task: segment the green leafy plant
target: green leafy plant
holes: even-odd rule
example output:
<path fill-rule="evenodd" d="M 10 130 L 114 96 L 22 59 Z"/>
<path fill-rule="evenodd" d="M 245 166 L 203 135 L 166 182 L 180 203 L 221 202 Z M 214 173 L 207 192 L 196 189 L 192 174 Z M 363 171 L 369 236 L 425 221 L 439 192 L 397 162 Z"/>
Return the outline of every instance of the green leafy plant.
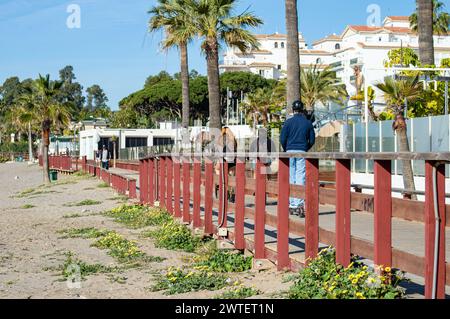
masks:
<path fill-rule="evenodd" d="M 215 299 L 244 299 L 261 294 L 261 293 L 262 292 L 257 289 L 250 287 L 246 287 L 242 285 L 241 285 L 234 287 L 215 297 Z"/>
<path fill-rule="evenodd" d="M 194 252 L 199 246 L 202 241 L 201 238 L 193 235 L 188 227 L 175 220 L 171 220 L 161 225 L 157 230 L 145 232 L 144 231 L 143 236 L 147 237 L 151 237 L 155 239 L 155 246 L 159 248 L 164 248 L 172 250 L 182 250 L 188 252 Z"/>
<path fill-rule="evenodd" d="M 30 209 L 36 207 L 36 206 L 30 204 L 26 204 L 20 207 L 22 209 Z"/>
<path fill-rule="evenodd" d="M 389 267 L 378 269 L 379 273 L 369 270 L 367 266 L 353 258 L 351 263 L 348 267 L 344 267 L 335 262 L 335 249 L 329 248 L 321 251 L 317 258 L 313 259 L 306 268 L 300 271 L 298 278 L 288 292 L 288 297 L 292 299 L 389 299 L 403 298 L 405 291 L 399 285 L 404 279 L 404 273 L 392 271 Z"/>
<path fill-rule="evenodd" d="M 82 238 L 86 239 L 97 238 L 104 236 L 110 232 L 107 230 L 99 230 L 95 228 L 91 227 L 88 228 L 78 228 L 80 229 L 72 228 L 58 231 L 57 233 L 62 234 L 62 239 L 73 238 Z"/>
<path fill-rule="evenodd" d="M 227 285 L 227 278 L 222 275 L 204 271 L 191 271 L 183 270 L 180 268 L 175 269 L 170 267 L 165 275 L 160 275 L 157 279 L 157 283 L 149 289 L 152 291 L 165 291 L 164 294 L 169 295 L 177 294 L 195 291 L 206 290 L 212 291 L 221 289 Z"/>
<path fill-rule="evenodd" d="M 211 271 L 220 272 L 242 272 L 252 269 L 253 257 L 249 256 L 247 257 L 240 253 L 229 251 L 214 249 L 213 251 L 203 256 L 199 256 L 194 258 L 195 262 L 196 261 L 194 269 L 206 269 Z"/>
<path fill-rule="evenodd" d="M 68 229 L 57 232 L 64 235 L 62 238 L 70 238 L 99 239 L 91 245 L 100 249 L 109 249 L 108 254 L 122 263 L 134 264 L 136 267 L 149 262 L 160 262 L 164 260 L 164 258 L 160 257 L 149 256 L 139 249 L 135 241 L 131 241 L 114 231 L 106 230 L 99 230 L 95 228 L 83 228 L 79 229 Z"/>
<path fill-rule="evenodd" d="M 91 200 L 92 199 L 88 199 L 81 201 L 77 203 L 70 203 L 65 205 L 65 206 L 70 207 L 87 206 L 89 206 L 98 205 L 102 203 L 101 201 Z"/>
<path fill-rule="evenodd" d="M 116 222 L 122 223 L 132 228 L 140 228 L 148 226 L 154 226 L 161 225 L 172 220 L 172 216 L 165 211 L 159 208 L 151 208 L 147 206 L 141 205 L 133 205 L 125 204 L 104 213 L 106 216 L 113 217 Z"/>
<path fill-rule="evenodd" d="M 108 188 L 110 185 L 104 182 L 102 184 L 101 182 L 98 186 L 97 184 L 97 188 Z"/>
<path fill-rule="evenodd" d="M 58 269 L 61 273 L 63 278 L 66 279 L 74 275 L 74 271 L 79 271 L 80 276 L 83 281 L 87 276 L 94 274 L 101 273 L 109 273 L 117 271 L 119 269 L 116 267 L 111 267 L 100 264 L 89 264 L 74 257 L 72 253 L 66 253 L 66 259 L 63 264 Z"/>

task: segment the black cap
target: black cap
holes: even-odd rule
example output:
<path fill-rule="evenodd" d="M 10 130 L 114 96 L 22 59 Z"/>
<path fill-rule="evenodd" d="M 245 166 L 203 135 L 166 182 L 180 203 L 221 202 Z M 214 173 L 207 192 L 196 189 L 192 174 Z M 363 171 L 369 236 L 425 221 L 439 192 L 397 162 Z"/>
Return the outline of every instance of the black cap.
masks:
<path fill-rule="evenodd" d="M 304 106 L 302 102 L 299 100 L 295 101 L 294 101 L 292 105 L 292 108 L 294 112 L 300 112 L 304 110 Z"/>

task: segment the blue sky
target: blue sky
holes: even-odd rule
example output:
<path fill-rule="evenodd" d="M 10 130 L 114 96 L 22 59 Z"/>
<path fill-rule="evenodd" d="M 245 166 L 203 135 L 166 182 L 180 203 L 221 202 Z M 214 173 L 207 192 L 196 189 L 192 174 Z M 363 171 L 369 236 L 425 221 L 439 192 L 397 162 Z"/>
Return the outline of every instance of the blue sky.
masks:
<path fill-rule="evenodd" d="M 161 52 L 158 45 L 163 35 L 157 34 L 147 34 L 148 11 L 156 1 L 149 0 L 0 0 L 0 83 L 10 76 L 17 75 L 22 79 L 48 73 L 54 78 L 58 75 L 58 70 L 67 65 L 73 65 L 78 80 L 85 88 L 93 84 L 98 84 L 103 87 L 109 99 L 111 108 L 116 109 L 118 101 L 132 92 L 141 89 L 147 76 L 165 70 L 171 73 L 178 72 L 179 66 L 177 51 Z M 299 0 L 300 29 L 309 44 L 328 34 L 341 33 L 347 24 L 366 24 L 369 13 L 366 12 L 368 6 L 374 3 L 380 6 L 382 19 L 387 15 L 408 15 L 415 9 L 415 0 L 394 1 L 390 0 Z M 264 20 L 265 24 L 256 31 L 262 33 L 285 32 L 284 19 L 284 0 L 239 0 L 237 12 L 248 8 Z M 198 43 L 194 42 L 190 49 L 190 67 L 205 74 L 205 60 L 198 48 Z M 71 29 L 66 26 L 66 21 L 70 14 L 66 8 L 71 4 L 78 4 L 81 10 L 81 29 Z M 448 10 L 450 10 L 450 0 L 445 0 Z"/>

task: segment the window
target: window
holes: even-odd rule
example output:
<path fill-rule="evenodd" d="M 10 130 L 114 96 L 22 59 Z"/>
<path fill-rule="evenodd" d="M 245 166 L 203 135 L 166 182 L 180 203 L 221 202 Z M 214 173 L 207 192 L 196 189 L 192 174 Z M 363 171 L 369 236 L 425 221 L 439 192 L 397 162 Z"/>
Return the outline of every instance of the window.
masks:
<path fill-rule="evenodd" d="M 275 42 L 274 45 L 275 48 L 278 48 L 278 42 Z"/>
<path fill-rule="evenodd" d="M 281 70 L 281 67 L 283 66 L 279 65 L 277 67 L 278 70 Z"/>
<path fill-rule="evenodd" d="M 341 48 L 339 43 L 338 42 L 335 46 L 336 51 L 337 50 L 341 50 L 339 49 Z"/>
<path fill-rule="evenodd" d="M 125 144 L 126 144 L 126 148 L 135 147 L 144 147 L 148 146 L 147 141 L 148 141 L 146 137 L 126 137 Z"/>
<path fill-rule="evenodd" d="M 285 48 L 285 43 L 283 42 L 281 42 L 281 48 Z"/>
<path fill-rule="evenodd" d="M 316 64 L 321 64 L 321 59 L 319 58 L 316 59 Z"/>
<path fill-rule="evenodd" d="M 172 145 L 174 144 L 174 140 L 171 139 L 173 138 L 167 137 L 153 137 L 153 146 L 166 145 Z"/>
<path fill-rule="evenodd" d="M 260 76 L 264 76 L 264 70 L 259 70 L 259 74 Z"/>

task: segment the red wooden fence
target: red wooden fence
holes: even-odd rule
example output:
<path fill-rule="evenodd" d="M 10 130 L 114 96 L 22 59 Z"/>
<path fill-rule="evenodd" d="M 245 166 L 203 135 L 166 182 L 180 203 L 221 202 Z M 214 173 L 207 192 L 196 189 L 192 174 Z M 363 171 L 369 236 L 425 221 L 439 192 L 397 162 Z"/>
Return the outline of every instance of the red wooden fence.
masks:
<path fill-rule="evenodd" d="M 450 153 L 315 153 L 295 154 L 279 153 L 278 181 L 269 181 L 264 172 L 265 166 L 261 158 L 256 158 L 255 178 L 246 177 L 245 156 L 237 153 L 235 176 L 229 176 L 225 165 L 225 181 L 221 182 L 221 174 L 214 176 L 212 160 L 206 159 L 160 155 L 140 160 L 140 201 L 152 205 L 156 199 L 172 213 L 186 222 L 192 222 L 195 228 L 203 227 L 205 232 L 210 234 L 218 230 L 211 220 L 213 207 L 218 209 L 220 218 L 223 205 L 226 213 L 233 210 L 235 219 L 229 238 L 233 240 L 236 249 L 252 249 L 256 259 L 268 258 L 277 263 L 278 269 L 295 269 L 307 263 L 309 259 L 317 256 L 319 244 L 335 245 L 337 262 L 345 266 L 349 264 L 352 253 L 374 260 L 374 264 L 398 268 L 425 278 L 425 297 L 430 298 L 432 293 L 435 231 L 433 167 L 437 167 L 437 197 L 440 225 L 437 273 L 437 298 L 445 298 L 445 285 L 450 283 L 450 270 L 445 258 L 445 228 L 448 222 L 445 217 L 450 211 L 449 206 L 445 204 L 445 162 L 450 162 Z M 426 193 L 425 202 L 391 198 L 391 161 L 396 159 L 426 160 Z M 425 258 L 392 248 L 391 224 L 393 216 L 409 216 L 419 220 L 420 211 L 425 212 L 424 223 L 426 253 Z M 352 159 L 365 159 L 374 160 L 374 195 L 352 193 L 350 181 Z M 367 210 L 374 214 L 374 243 L 351 236 L 351 209 Z M 336 160 L 336 190 L 320 188 L 318 159 Z M 306 157 L 306 186 L 289 185 L 289 157 Z M 335 232 L 319 228 L 319 203 L 335 205 L 336 211 Z M 289 257 L 289 234 L 305 236 L 305 261 L 301 263 Z M 306 222 L 290 219 L 288 200 L 291 195 L 306 199 Z M 213 200 L 214 186 L 235 188 L 235 203 L 230 203 L 220 195 L 218 200 Z M 267 225 L 277 228 L 276 252 L 265 244 L 265 231 Z M 278 195 L 276 216 L 266 212 L 266 193 Z M 244 218 L 253 218 L 255 227 L 253 240 L 244 237 Z M 255 196 L 255 208 L 245 207 L 245 194 L 251 191 Z M 203 216 L 199 215 L 202 206 L 204 210 Z M 412 209 L 415 213 L 404 213 Z M 226 227 L 225 219 L 222 227 Z"/>

